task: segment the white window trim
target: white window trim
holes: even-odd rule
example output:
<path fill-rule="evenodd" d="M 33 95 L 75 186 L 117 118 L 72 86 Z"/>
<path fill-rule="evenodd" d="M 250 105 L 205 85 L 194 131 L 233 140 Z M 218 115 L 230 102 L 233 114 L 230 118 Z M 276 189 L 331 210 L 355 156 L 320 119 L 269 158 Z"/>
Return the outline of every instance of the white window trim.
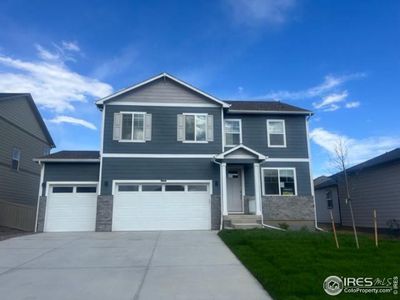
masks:
<path fill-rule="evenodd" d="M 124 139 L 122 138 L 123 122 L 123 116 L 121 119 L 121 139 L 117 142 L 128 143 L 144 143 L 146 142 L 145 137 L 145 124 L 146 112 L 126 111 L 120 112 L 121 115 L 127 114 L 125 115 L 131 114 L 132 116 L 132 122 L 131 126 L 132 130 L 131 132 L 131 136 L 133 139 L 134 129 L 134 115 L 137 114 L 143 115 L 143 139 L 138 140 L 130 139 Z"/>
<path fill-rule="evenodd" d="M 185 133 L 184 140 L 181 142 L 186 143 L 208 143 L 207 126 L 207 120 L 208 114 L 206 113 L 184 113 L 181 115 L 188 116 L 194 116 L 194 136 L 195 140 L 186 140 L 186 120 L 184 117 L 184 123 Z M 205 131 L 205 140 L 203 141 L 197 141 L 196 138 L 196 116 L 206 116 Z"/>
<path fill-rule="evenodd" d="M 19 171 L 20 167 L 21 159 L 21 152 L 22 152 L 20 148 L 16 147 L 13 147 L 12 150 L 11 157 L 11 161 L 15 161 L 14 160 L 18 162 L 17 168 L 16 169 L 12 168 L 12 164 L 11 166 L 12 170 L 17 171 Z M 17 151 L 18 155 L 17 154 L 18 158 L 14 158 L 14 151 Z"/>
<path fill-rule="evenodd" d="M 281 119 L 267 119 L 266 123 L 267 131 L 267 135 L 268 147 L 271 148 L 285 148 L 287 147 L 286 140 L 286 131 L 285 120 Z M 271 122 L 275 122 L 277 121 L 282 122 L 283 126 L 283 140 L 284 144 L 282 145 L 272 145 L 270 144 L 270 140 L 269 123 Z"/>
<path fill-rule="evenodd" d="M 239 144 L 242 144 L 242 120 L 240 119 L 225 119 L 223 125 L 224 123 L 224 139 L 226 142 L 226 134 L 229 133 L 233 134 L 237 134 L 237 132 L 226 132 L 225 129 L 225 122 L 228 121 L 238 121 L 239 123 Z M 239 145 L 237 145 L 231 144 L 233 145 L 226 144 L 225 147 L 234 147 Z"/>
<path fill-rule="evenodd" d="M 262 186 L 262 190 L 263 196 L 278 196 L 291 197 L 296 196 L 298 195 L 297 186 L 297 181 L 296 168 L 288 167 L 264 167 L 266 168 L 261 168 L 261 176 L 262 180 L 261 184 Z M 279 185 L 279 194 L 266 194 L 265 190 L 264 177 L 264 170 L 269 170 L 278 170 L 278 182 L 280 186 L 280 170 L 292 170 L 294 175 L 294 182 L 295 194 L 293 195 L 281 195 L 281 189 Z"/>

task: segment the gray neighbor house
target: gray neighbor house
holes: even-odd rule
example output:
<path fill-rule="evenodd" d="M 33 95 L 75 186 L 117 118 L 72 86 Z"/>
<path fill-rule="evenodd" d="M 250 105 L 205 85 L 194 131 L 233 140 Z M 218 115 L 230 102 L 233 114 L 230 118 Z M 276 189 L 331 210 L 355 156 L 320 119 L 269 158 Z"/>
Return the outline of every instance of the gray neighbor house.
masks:
<path fill-rule="evenodd" d="M 0 93 L 0 226 L 10 227 L 30 231 L 34 230 L 35 222 L 36 218 L 38 194 L 40 179 L 40 166 L 32 160 L 36 157 L 42 156 L 50 153 L 50 149 L 55 147 L 54 143 L 40 114 L 30 94 L 12 93 Z"/>
<path fill-rule="evenodd" d="M 391 151 L 354 166 L 347 170 L 349 181 L 349 187 L 355 219 L 356 226 L 368 229 L 373 227 L 373 210 L 376 209 L 378 228 L 387 229 L 392 225 L 395 230 L 400 224 L 400 147 Z M 314 179 L 317 218 L 319 223 L 331 223 L 329 210 L 332 210 L 335 222 L 344 226 L 352 226 L 349 207 L 346 203 L 346 191 L 343 177 L 343 173 L 340 172 L 329 177 L 324 176 Z"/>
<path fill-rule="evenodd" d="M 101 151 L 62 151 L 35 159 L 42 167 L 37 225 L 37 231 L 120 231 L 143 230 L 207 230 L 225 227 L 244 228 L 265 225 L 276 226 L 283 222 L 293 228 L 307 226 L 315 228 L 315 217 L 312 176 L 311 177 L 308 132 L 308 120 L 312 112 L 276 101 L 225 101 L 210 95 L 166 73 L 156 76 L 99 100 L 95 103 L 102 114 Z"/>

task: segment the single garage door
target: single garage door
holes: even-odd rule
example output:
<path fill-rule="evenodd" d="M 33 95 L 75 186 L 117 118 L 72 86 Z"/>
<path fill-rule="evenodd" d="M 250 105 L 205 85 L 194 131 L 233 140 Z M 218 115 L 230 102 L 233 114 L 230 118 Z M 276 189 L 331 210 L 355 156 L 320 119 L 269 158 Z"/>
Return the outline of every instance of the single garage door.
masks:
<path fill-rule="evenodd" d="M 97 200 L 97 185 L 49 185 L 48 198 L 47 197 L 44 231 L 50 232 L 73 231 L 95 231 Z"/>
<path fill-rule="evenodd" d="M 129 184 L 125 183 L 116 185 L 114 198 L 112 231 L 149 230 L 209 230 L 211 226 L 210 187 L 208 183 L 183 183 L 163 184 L 157 183 L 135 184 Z"/>

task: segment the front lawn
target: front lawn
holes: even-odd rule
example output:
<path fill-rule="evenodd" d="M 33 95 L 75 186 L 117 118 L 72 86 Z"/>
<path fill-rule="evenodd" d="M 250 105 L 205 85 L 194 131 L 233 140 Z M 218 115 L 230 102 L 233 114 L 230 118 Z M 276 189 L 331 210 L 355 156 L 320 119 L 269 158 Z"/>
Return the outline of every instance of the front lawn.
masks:
<path fill-rule="evenodd" d="M 375 248 L 372 235 L 359 234 L 360 250 L 355 249 L 353 235 L 345 233 L 339 234 L 340 249 L 336 249 L 332 233 L 300 231 L 291 231 L 283 232 L 260 229 L 256 230 L 224 230 L 219 233 L 220 237 L 241 261 L 259 281 L 274 299 L 343 299 L 381 299 L 383 295 L 359 294 L 341 294 L 334 297 L 327 295 L 321 287 L 326 277 L 333 275 L 348 277 L 375 277 L 386 278 L 400 275 L 400 242 L 396 240 L 385 239 L 380 241 L 379 249 Z M 399 295 L 395 296 L 392 294 L 383 298 L 400 299 Z"/>

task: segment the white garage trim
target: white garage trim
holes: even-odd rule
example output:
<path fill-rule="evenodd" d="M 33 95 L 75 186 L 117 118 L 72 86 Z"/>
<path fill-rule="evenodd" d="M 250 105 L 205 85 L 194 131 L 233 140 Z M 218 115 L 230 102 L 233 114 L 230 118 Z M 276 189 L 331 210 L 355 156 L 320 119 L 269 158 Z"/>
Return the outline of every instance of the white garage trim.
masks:
<path fill-rule="evenodd" d="M 96 218 L 98 182 L 88 181 L 71 182 L 57 181 L 50 181 L 46 183 L 46 197 L 47 197 L 45 210 L 44 225 L 43 230 L 49 232 L 58 232 L 62 231 L 66 232 L 71 231 L 95 231 Z M 53 188 L 59 188 L 66 187 L 70 188 L 69 191 L 61 191 L 55 192 Z M 78 191 L 82 187 L 89 187 L 93 188 L 93 191 Z"/>
<path fill-rule="evenodd" d="M 137 184 L 147 183 L 164 184 L 175 183 L 188 184 L 193 183 L 204 184 L 208 184 L 209 186 L 209 191 L 210 195 L 213 193 L 212 180 L 164 180 L 166 181 L 160 180 L 113 180 L 112 183 L 112 195 L 115 195 L 117 185 L 120 184 L 130 184 L 128 183 Z"/>

